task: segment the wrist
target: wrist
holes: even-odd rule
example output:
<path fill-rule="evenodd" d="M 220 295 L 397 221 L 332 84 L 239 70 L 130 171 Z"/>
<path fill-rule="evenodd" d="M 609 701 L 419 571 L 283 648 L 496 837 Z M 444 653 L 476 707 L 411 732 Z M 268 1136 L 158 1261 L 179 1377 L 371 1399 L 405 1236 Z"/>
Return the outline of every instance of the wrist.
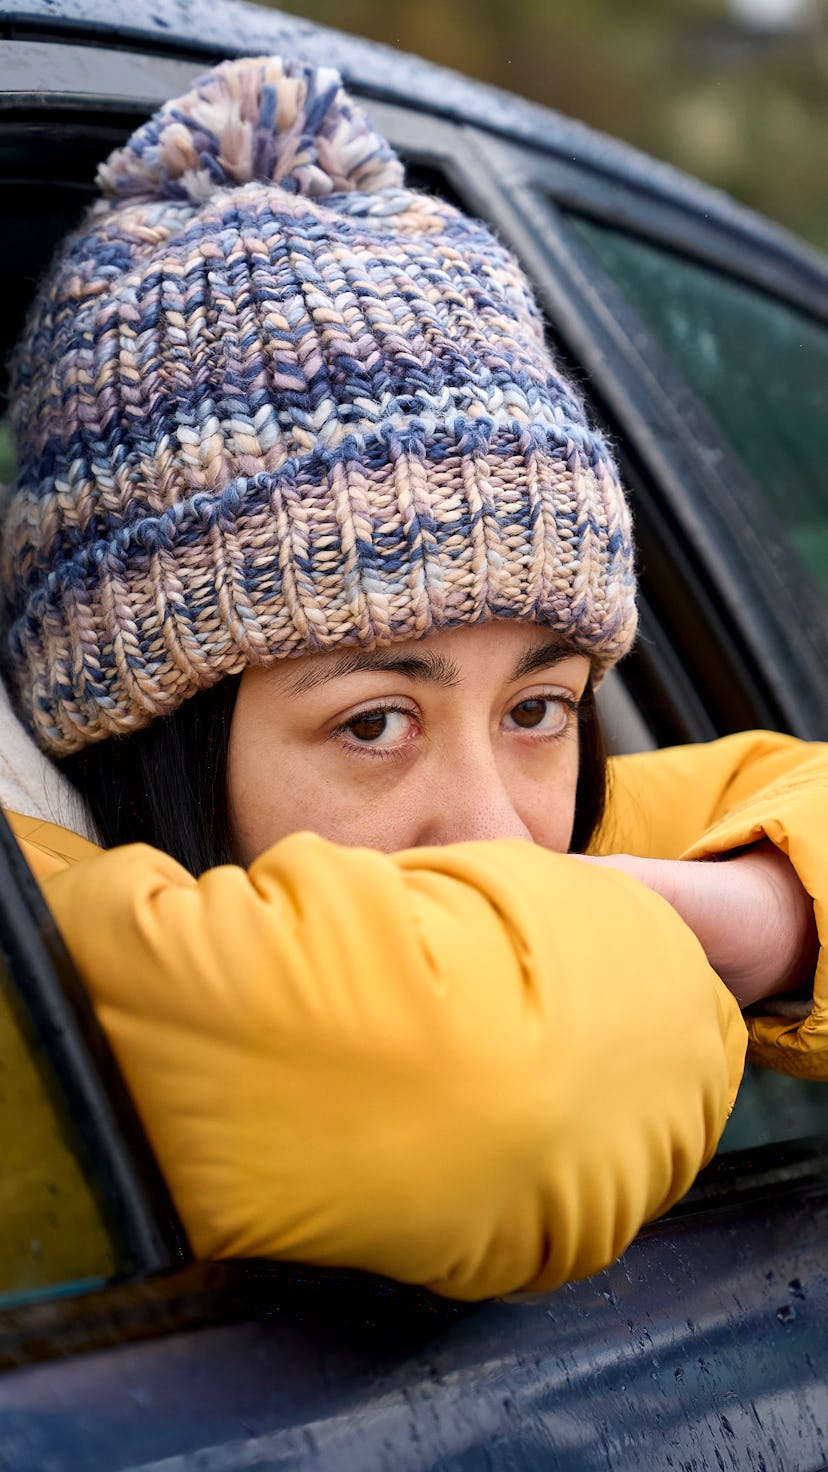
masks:
<path fill-rule="evenodd" d="M 762 874 L 768 886 L 768 903 L 775 908 L 778 943 L 775 976 L 769 976 L 752 1001 L 759 1001 L 767 997 L 810 993 L 819 952 L 819 940 L 812 897 L 808 894 L 788 856 L 769 840 L 765 840 L 743 854 L 744 859 L 752 859 L 762 865 Z"/>

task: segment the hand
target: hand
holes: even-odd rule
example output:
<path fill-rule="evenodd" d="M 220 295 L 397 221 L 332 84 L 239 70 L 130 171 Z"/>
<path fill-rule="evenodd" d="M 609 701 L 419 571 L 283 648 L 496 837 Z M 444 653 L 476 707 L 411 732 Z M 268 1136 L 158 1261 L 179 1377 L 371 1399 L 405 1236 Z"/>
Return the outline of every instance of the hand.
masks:
<path fill-rule="evenodd" d="M 696 934 L 712 965 L 743 1008 L 770 996 L 810 989 L 819 946 L 812 902 L 785 853 L 766 841 L 722 861 L 666 861 L 616 854 L 603 857 L 582 856 L 584 862 L 623 870 L 666 898 Z"/>

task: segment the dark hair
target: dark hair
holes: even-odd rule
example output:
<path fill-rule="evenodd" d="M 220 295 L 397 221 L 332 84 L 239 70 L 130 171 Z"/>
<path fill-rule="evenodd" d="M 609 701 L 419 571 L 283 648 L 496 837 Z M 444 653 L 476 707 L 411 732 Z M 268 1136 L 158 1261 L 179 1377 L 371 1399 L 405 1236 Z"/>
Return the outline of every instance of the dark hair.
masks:
<path fill-rule="evenodd" d="M 227 792 L 227 766 L 230 730 L 240 676 L 229 676 L 184 702 L 176 711 L 131 734 L 94 743 L 58 762 L 61 768 L 84 797 L 104 847 L 143 841 L 171 855 L 195 875 L 218 864 L 234 862 Z"/>
<path fill-rule="evenodd" d="M 597 708 L 591 677 L 585 688 L 578 710 L 579 764 L 573 827 L 569 848 L 570 853 L 584 853 L 603 822 L 609 792 L 609 775 L 606 746 L 603 728 Z"/>
<path fill-rule="evenodd" d="M 170 854 L 195 875 L 215 865 L 235 861 L 227 791 L 227 769 L 230 729 L 240 676 L 231 676 L 186 701 L 177 711 L 130 735 L 91 745 L 59 762 L 62 769 L 85 799 L 105 847 L 144 841 Z M 579 706 L 579 769 L 571 852 L 584 852 L 603 817 L 607 793 L 606 749 L 590 680 Z"/>

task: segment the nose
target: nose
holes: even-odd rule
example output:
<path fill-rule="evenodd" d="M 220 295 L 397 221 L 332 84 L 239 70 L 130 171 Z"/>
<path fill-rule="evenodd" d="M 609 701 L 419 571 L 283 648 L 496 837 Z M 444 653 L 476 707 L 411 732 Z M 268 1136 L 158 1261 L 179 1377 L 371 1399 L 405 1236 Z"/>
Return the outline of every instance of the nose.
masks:
<path fill-rule="evenodd" d="M 442 753 L 424 783 L 415 846 L 439 845 L 466 841 L 509 837 L 532 840 L 531 832 L 519 812 L 507 778 L 499 769 L 494 752 L 489 742 L 481 741 L 473 745 L 461 742 L 457 751 Z"/>

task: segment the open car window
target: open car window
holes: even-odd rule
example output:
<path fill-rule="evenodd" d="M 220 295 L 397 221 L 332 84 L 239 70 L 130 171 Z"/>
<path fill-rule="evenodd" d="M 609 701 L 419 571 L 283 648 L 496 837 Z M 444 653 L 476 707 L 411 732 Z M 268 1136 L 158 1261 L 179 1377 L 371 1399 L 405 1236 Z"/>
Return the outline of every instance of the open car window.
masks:
<path fill-rule="evenodd" d="M 47 261 L 51 245 L 76 217 L 88 194 L 94 164 L 135 123 L 136 99 L 128 99 L 129 106 L 123 103 L 123 118 L 108 104 L 96 118 L 92 109 L 69 121 L 61 115 L 57 123 L 33 125 L 25 159 L 13 157 L 9 166 L 8 217 L 18 220 L 20 226 L 10 237 L 10 264 L 15 282 L 25 284 L 25 294 L 31 295 L 32 279 Z M 671 351 L 668 301 L 677 300 L 684 316 L 673 315 L 688 325 L 684 336 L 674 331 L 676 364 L 692 388 L 716 416 L 722 381 L 730 387 L 729 360 L 723 349 L 721 358 L 712 357 L 718 374 L 703 378 L 709 367 L 702 338 L 694 345 L 693 331 L 701 332 L 701 323 L 709 323 L 712 332 L 718 324 L 716 291 L 726 290 L 717 277 L 701 285 L 692 272 L 689 286 L 674 263 L 678 258 L 663 249 L 645 247 L 665 260 L 676 277 L 671 298 L 665 288 L 663 303 L 658 300 L 659 290 L 648 276 L 649 264 L 626 264 L 626 275 L 622 276 L 617 247 L 611 261 L 609 245 L 602 256 L 594 238 L 586 241 L 611 275 L 616 274 L 619 285 L 666 351 Z M 721 1146 L 727 1152 L 828 1131 L 828 1093 L 823 1085 L 805 1083 L 750 1069 L 737 1106 Z M 457 131 L 433 125 L 433 120 L 416 118 L 416 132 L 423 137 L 421 158 L 411 145 L 413 183 L 442 192 L 471 213 L 480 213 L 477 197 L 466 191 L 466 178 Z M 51 1124 L 40 1128 L 62 1139 L 75 1173 L 76 1194 L 87 1193 L 87 1219 L 82 1234 L 92 1255 L 78 1267 L 53 1268 L 58 1276 L 43 1280 L 54 1283 L 64 1273 L 107 1275 L 119 1261 L 120 1248 L 113 1241 L 96 1204 L 95 1176 L 90 1177 L 88 1158 L 83 1165 L 69 1143 L 69 1120 L 61 1114 L 60 1106 L 52 1104 Z M 608 704 L 604 712 L 617 750 L 639 749 L 652 745 L 654 733 L 664 739 L 656 717 L 643 701 L 633 699 L 626 665 L 607 684 L 602 699 Z M 799 435 L 806 459 L 799 462 L 803 471 L 819 465 L 820 453 L 824 465 L 824 422 L 816 414 L 814 397 L 820 380 L 817 365 L 802 369 L 802 379 L 811 386 L 802 396 L 803 403 L 795 406 L 807 419 L 807 427 Z M 722 422 L 722 433 L 739 434 L 739 415 L 750 409 L 754 367 L 750 361 L 744 361 L 734 379 L 731 429 Z M 517 253 L 533 276 L 538 277 L 537 260 L 529 258 L 525 250 L 526 230 L 517 226 L 504 195 L 501 215 L 491 221 Z M 688 665 L 685 648 L 676 652 L 675 663 L 681 666 L 675 679 L 683 709 L 692 704 L 691 697 L 703 703 L 705 692 L 696 680 L 696 671 Z M 700 604 L 695 588 L 682 588 L 683 573 L 662 542 L 661 553 L 670 564 L 669 598 L 673 610 L 679 608 L 682 596 L 692 609 Z M 634 428 L 620 418 L 613 418 L 613 404 L 603 405 L 609 428 L 622 452 L 627 451 L 633 460 L 640 449 Z M 651 665 L 661 627 L 661 609 L 657 607 L 650 627 L 645 624 L 645 654 Z M 815 502 L 815 513 L 798 511 L 803 536 L 814 546 L 812 523 L 825 513 L 825 500 Z M 585 389 L 589 387 L 589 367 L 579 361 L 577 336 L 570 338 L 562 332 L 574 368 L 582 375 Z M 65 171 L 60 178 L 53 178 L 55 131 L 66 140 Z M 0 483 L 10 475 L 13 451 L 8 436 L 0 438 Z M 731 312 L 737 338 L 743 318 L 754 310 L 755 304 L 739 300 Z M 656 554 L 654 545 L 648 549 L 644 571 L 652 586 Z M 560 264 L 549 251 L 546 262 L 550 277 L 560 270 Z M 557 336 L 561 326 L 549 307 L 550 330 Z M 541 231 L 534 239 L 534 250 L 541 251 L 546 235 Z M 619 232 L 595 225 L 594 229 L 615 240 Z M 22 318 L 24 292 L 17 292 L 16 310 Z M 781 402 L 775 417 L 781 425 L 784 421 L 785 407 Z M 91 1251 L 96 1231 L 100 1231 L 98 1256 Z M 689 365 L 681 351 L 689 343 L 691 348 Z M 43 222 L 47 222 L 51 241 L 44 239 Z M 763 362 L 772 362 L 772 348 L 768 348 Z M 769 492 L 772 508 L 781 515 L 779 508 Z M 651 323 L 645 309 L 648 304 L 654 315 Z M 756 321 L 754 337 L 759 334 L 762 322 Z M 639 531 L 644 523 L 643 513 L 638 515 Z M 790 529 L 795 543 L 801 532 Z M 62 209 L 58 222 L 55 198 Z M 649 692 L 651 704 L 655 707 L 655 692 Z M 702 729 L 701 734 L 715 734 L 714 729 Z M 789 351 L 793 352 L 793 338 L 788 336 Z M 642 248 L 640 242 L 634 241 L 632 251 Z M 632 285 L 637 268 L 639 286 Z M 686 619 L 675 617 L 685 630 Z M 761 442 L 757 438 L 757 453 L 761 457 Z M 661 668 L 656 670 L 656 685 L 661 677 Z M 628 667 L 635 671 L 634 655 Z M 25 1046 L 22 1032 L 18 1046 Z M 727 685 L 723 675 L 719 685 Z M 660 326 L 659 313 L 665 316 Z"/>

